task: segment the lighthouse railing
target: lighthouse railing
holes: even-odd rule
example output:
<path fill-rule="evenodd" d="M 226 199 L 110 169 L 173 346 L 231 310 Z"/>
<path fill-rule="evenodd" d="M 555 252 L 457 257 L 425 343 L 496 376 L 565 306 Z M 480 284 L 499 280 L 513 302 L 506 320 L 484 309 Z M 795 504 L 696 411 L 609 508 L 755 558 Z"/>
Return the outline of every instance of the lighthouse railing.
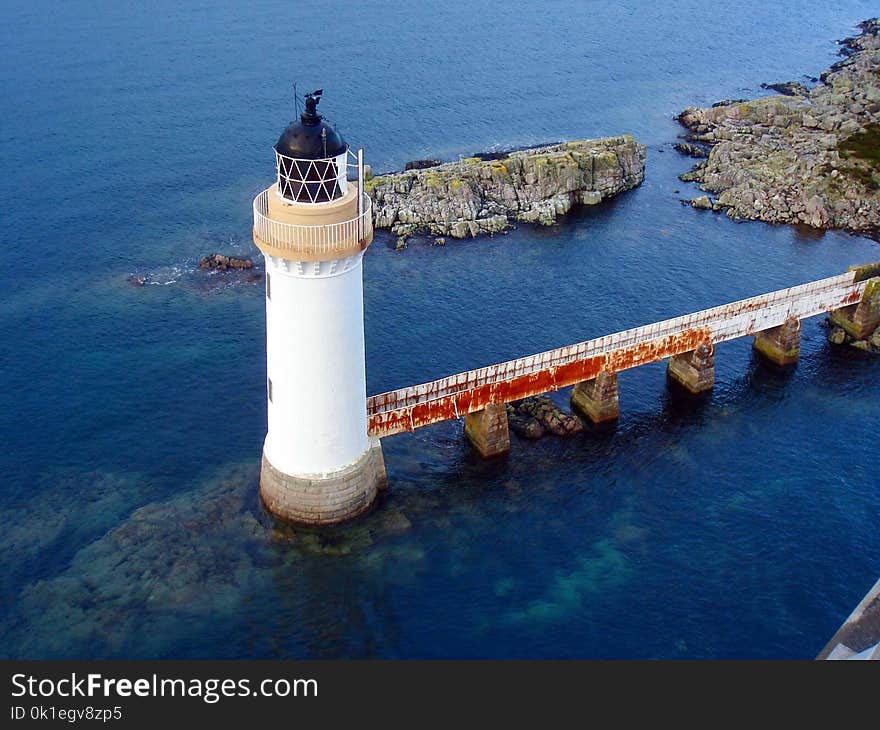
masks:
<path fill-rule="evenodd" d="M 365 205 L 364 179 L 365 175 L 364 166 L 364 150 L 362 147 L 357 149 L 357 174 L 358 196 L 358 207 L 359 219 L 362 223 Z M 359 230 L 359 235 L 362 233 Z"/>
<path fill-rule="evenodd" d="M 359 248 L 372 231 L 372 204 L 369 196 L 363 196 L 362 212 L 354 218 L 333 224 L 309 225 L 292 224 L 274 220 L 269 216 L 268 201 L 269 190 L 264 190 L 253 201 L 254 223 L 254 232 L 261 241 L 268 245 L 279 249 L 321 255 L 349 251 L 353 248 Z"/>

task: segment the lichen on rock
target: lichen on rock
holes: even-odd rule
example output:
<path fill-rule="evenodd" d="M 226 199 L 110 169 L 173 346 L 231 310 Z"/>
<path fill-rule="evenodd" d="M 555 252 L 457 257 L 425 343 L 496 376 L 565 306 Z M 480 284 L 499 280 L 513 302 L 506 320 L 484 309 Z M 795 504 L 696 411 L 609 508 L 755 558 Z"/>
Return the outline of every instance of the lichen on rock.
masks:
<path fill-rule="evenodd" d="M 601 139 L 576 141 L 510 152 L 463 159 L 458 162 L 372 177 L 364 186 L 372 199 L 375 228 L 390 228 L 395 235 L 405 237 L 420 232 L 436 236 L 463 238 L 504 231 L 512 220 L 550 225 L 576 205 L 593 205 L 608 197 L 637 186 L 644 178 L 645 147 L 628 135 Z"/>
<path fill-rule="evenodd" d="M 844 58 L 822 74 L 820 84 L 809 90 L 801 85 L 773 85 L 786 93 L 752 100 L 731 100 L 706 108 L 687 107 L 677 118 L 690 131 L 689 140 L 712 146 L 708 157 L 680 179 L 698 182 L 701 189 L 718 195 L 716 209 L 724 209 L 731 218 L 762 220 L 777 223 L 804 224 L 817 228 L 836 228 L 872 234 L 880 227 L 880 20 L 873 19 L 860 24 L 860 35 L 842 42 Z"/>

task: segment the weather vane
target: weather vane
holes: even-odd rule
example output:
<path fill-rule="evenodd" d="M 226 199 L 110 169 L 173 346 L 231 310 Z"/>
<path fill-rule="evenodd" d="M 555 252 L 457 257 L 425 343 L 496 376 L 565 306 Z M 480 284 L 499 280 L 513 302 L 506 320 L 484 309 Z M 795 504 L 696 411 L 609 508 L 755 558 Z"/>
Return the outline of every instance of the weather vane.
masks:
<path fill-rule="evenodd" d="M 314 117 L 318 117 L 316 109 L 323 93 L 323 89 L 319 89 L 304 95 L 305 101 L 305 116 Z"/>

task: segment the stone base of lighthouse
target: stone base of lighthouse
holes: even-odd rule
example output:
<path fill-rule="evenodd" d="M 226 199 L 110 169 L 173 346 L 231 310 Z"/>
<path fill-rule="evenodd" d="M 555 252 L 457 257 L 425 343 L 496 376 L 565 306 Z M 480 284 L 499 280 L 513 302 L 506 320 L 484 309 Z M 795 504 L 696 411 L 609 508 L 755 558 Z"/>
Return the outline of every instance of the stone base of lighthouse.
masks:
<path fill-rule="evenodd" d="M 374 439 L 370 449 L 357 461 L 337 471 L 326 474 L 302 475 L 291 475 L 281 472 L 272 465 L 263 453 L 260 483 L 260 495 L 265 508 L 275 516 L 287 522 L 312 525 L 328 525 L 352 518 L 368 510 L 373 503 L 379 491 L 386 487 L 387 479 L 381 445 L 378 439 Z"/>

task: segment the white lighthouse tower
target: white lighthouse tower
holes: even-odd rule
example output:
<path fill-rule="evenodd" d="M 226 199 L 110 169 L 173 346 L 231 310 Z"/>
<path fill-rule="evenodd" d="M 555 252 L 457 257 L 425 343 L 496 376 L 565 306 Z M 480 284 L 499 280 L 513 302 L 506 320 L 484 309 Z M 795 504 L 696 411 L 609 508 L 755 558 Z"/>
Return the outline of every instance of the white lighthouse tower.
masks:
<path fill-rule="evenodd" d="M 305 111 L 285 129 L 275 146 L 277 181 L 254 200 L 254 242 L 266 259 L 266 307 L 268 430 L 263 451 L 260 491 L 264 505 L 273 515 L 294 523 L 327 524 L 350 518 L 368 509 L 386 478 L 379 439 L 370 439 L 367 430 L 362 261 L 373 236 L 370 198 L 363 193 L 363 150 L 353 156 L 344 140 L 316 111 L 321 91 L 305 95 Z M 357 183 L 348 180 L 348 169 L 357 170 Z"/>

